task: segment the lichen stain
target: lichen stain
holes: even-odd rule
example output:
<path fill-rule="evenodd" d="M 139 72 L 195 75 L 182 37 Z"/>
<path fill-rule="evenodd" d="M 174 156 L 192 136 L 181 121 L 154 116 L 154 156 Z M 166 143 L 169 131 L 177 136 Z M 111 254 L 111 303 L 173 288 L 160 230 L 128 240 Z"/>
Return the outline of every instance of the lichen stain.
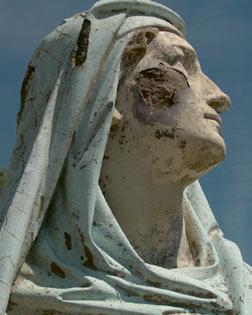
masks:
<path fill-rule="evenodd" d="M 87 57 L 88 48 L 89 44 L 89 37 L 91 28 L 91 24 L 90 20 L 86 19 L 84 19 L 82 26 L 77 42 L 77 46 L 75 50 L 73 51 L 72 56 L 72 61 L 73 65 L 77 66 L 81 66 L 85 61 Z"/>
<path fill-rule="evenodd" d="M 61 278 L 65 278 L 65 272 L 54 262 L 52 262 L 51 265 L 51 271 L 57 276 Z"/>
<path fill-rule="evenodd" d="M 155 136 L 156 138 L 160 139 L 165 137 L 166 138 L 174 139 L 175 137 L 175 133 L 174 135 L 175 130 L 173 128 L 170 132 L 168 129 L 162 130 L 158 129 L 157 131 L 156 129 Z"/>
<path fill-rule="evenodd" d="M 20 110 L 18 114 L 17 115 L 17 123 L 19 126 L 21 118 L 25 105 L 29 91 L 32 79 L 34 74 L 35 68 L 35 67 L 30 64 L 29 63 L 27 70 L 22 84 L 20 96 L 21 100 L 20 99 L 21 105 Z"/>
<path fill-rule="evenodd" d="M 137 64 L 144 56 L 146 52 L 146 48 L 145 46 L 135 45 L 135 47 L 131 47 L 131 49 L 125 53 L 122 59 L 122 62 L 123 68 L 127 69 L 128 68 L 132 68 L 132 66 Z"/>
<path fill-rule="evenodd" d="M 143 297 L 145 301 L 158 304 L 163 305 L 169 305 L 171 301 L 170 300 L 158 295 L 144 295 Z"/>
<path fill-rule="evenodd" d="M 66 232 L 64 233 L 65 245 L 66 246 L 67 250 L 71 250 L 72 248 L 72 242 L 71 235 Z"/>
<path fill-rule="evenodd" d="M 158 33 L 158 29 L 154 28 L 147 28 L 145 29 L 139 29 L 141 30 L 135 32 L 129 41 L 124 51 L 123 58 L 122 56 L 122 61 L 123 77 L 126 77 L 129 72 L 130 74 L 133 70 L 139 63 L 144 56 L 145 56 L 147 49 L 148 46 L 156 36 Z"/>
<path fill-rule="evenodd" d="M 132 289 L 126 287 L 120 286 L 122 285 L 117 285 L 117 287 L 118 287 L 125 292 L 128 297 L 137 297 L 140 295 Z"/>
<path fill-rule="evenodd" d="M 159 288 L 161 288 L 161 283 L 157 282 L 154 282 L 149 279 L 146 280 L 146 281 L 149 285 Z"/>
<path fill-rule="evenodd" d="M 80 236 L 80 240 L 85 254 L 86 259 L 83 263 L 84 266 L 94 270 L 97 270 L 97 268 L 94 264 L 94 260 L 93 255 L 89 248 L 85 244 L 85 239 L 83 234 L 79 228 L 78 231 L 78 232 Z"/>

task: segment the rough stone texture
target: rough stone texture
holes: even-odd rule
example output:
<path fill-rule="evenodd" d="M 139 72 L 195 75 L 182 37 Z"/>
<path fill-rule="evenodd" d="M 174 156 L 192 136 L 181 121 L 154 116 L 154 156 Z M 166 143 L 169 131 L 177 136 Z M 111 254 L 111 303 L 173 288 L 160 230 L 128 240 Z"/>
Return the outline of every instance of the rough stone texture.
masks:
<path fill-rule="evenodd" d="M 144 101 L 150 108 L 165 106 L 169 107 L 175 104 L 175 100 L 174 100 L 176 92 L 186 89 L 189 85 L 184 74 L 173 68 L 165 69 L 164 64 L 160 63 L 160 68 L 154 68 L 148 69 L 141 71 L 138 80 L 137 78 L 138 86 L 139 90 Z"/>
<path fill-rule="evenodd" d="M 4 170 L 0 170 L 0 193 L 4 187 L 5 183 L 5 171 Z"/>
<path fill-rule="evenodd" d="M 181 18 L 167 8 L 148 0 L 127 0 L 123 1 L 103 0 L 94 5 L 90 12 L 78 14 L 66 21 L 44 39 L 34 54 L 25 77 L 21 95 L 22 102 L 18 122 L 17 142 L 8 174 L 8 182 L 0 201 L 1 219 L 0 242 L 0 314 L 17 315 L 101 314 L 106 315 L 132 314 L 153 315 L 170 314 L 251 315 L 252 269 L 244 263 L 236 246 L 224 238 L 197 180 L 225 157 L 225 144 L 220 132 L 220 113 L 228 108 L 229 98 L 202 72 L 195 51 L 183 37 L 184 24 Z"/>
<path fill-rule="evenodd" d="M 91 23 L 90 20 L 86 19 L 84 19 L 80 33 L 77 41 L 77 45 L 76 48 L 73 53 L 72 57 L 72 61 L 75 66 L 81 66 L 85 61 L 87 57 L 87 54 L 89 42 L 89 36 L 91 27 Z"/>

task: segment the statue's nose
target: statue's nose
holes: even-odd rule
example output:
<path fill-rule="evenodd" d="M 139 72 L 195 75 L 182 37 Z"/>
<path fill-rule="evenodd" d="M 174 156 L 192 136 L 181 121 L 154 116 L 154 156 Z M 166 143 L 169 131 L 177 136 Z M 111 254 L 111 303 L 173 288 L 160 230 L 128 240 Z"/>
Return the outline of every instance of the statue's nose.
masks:
<path fill-rule="evenodd" d="M 212 81 L 209 78 L 205 77 L 206 81 L 205 83 L 206 83 L 204 90 L 204 94 L 206 103 L 216 111 L 216 112 L 221 113 L 225 111 L 227 111 L 231 104 L 231 101 L 228 95 L 226 94 Z"/>
<path fill-rule="evenodd" d="M 222 94 L 217 96 L 214 96 L 210 98 L 207 100 L 207 104 L 215 110 L 216 112 L 221 113 L 225 111 L 227 111 L 230 106 L 231 102 L 230 98 L 226 94 L 222 92 Z"/>

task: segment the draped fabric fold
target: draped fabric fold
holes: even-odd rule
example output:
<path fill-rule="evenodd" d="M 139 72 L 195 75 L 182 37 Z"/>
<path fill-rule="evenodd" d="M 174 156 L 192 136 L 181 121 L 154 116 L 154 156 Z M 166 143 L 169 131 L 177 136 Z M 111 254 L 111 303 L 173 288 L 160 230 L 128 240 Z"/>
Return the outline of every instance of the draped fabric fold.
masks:
<path fill-rule="evenodd" d="M 79 14 L 66 20 L 42 41 L 35 53 L 28 68 L 22 91 L 22 105 L 17 128 L 17 140 L 8 172 L 8 182 L 1 196 L 0 206 L 1 214 L 0 247 L 0 314 L 4 314 L 9 301 L 8 314 L 33 314 L 33 310 L 44 312 L 51 309 L 56 314 L 161 314 L 186 313 L 193 310 L 195 314 L 230 314 L 250 315 L 244 308 L 243 297 L 243 260 L 234 244 L 224 239 L 200 187 L 197 182 L 187 189 L 184 196 L 188 234 L 198 245 L 200 261 L 198 267 L 169 270 L 145 263 L 138 255 L 119 226 L 99 187 L 99 178 L 117 95 L 117 89 L 121 71 L 120 65 L 124 49 L 133 31 L 142 27 L 153 26 L 183 35 L 185 31 L 184 22 L 175 12 L 157 3 L 146 0 L 127 0 L 121 1 L 103 0 L 96 3 L 89 12 Z"/>

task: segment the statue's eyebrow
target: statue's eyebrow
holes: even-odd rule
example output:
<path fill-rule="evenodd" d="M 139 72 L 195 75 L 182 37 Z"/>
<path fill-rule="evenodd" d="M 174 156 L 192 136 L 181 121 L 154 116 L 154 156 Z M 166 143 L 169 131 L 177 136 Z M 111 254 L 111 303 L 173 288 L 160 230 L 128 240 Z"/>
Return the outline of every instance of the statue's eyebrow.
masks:
<path fill-rule="evenodd" d="M 172 43 L 170 47 L 170 49 L 166 50 L 161 48 L 160 50 L 164 55 L 165 56 L 170 57 L 170 53 L 172 50 L 173 49 L 183 57 L 186 55 L 190 55 L 193 62 L 197 60 L 197 55 L 194 49 L 190 46 L 183 43 Z"/>
<path fill-rule="evenodd" d="M 195 59 L 197 59 L 197 55 L 195 51 L 192 47 L 181 44 L 177 44 L 173 46 L 176 47 L 182 50 L 183 53 L 189 54 Z"/>

